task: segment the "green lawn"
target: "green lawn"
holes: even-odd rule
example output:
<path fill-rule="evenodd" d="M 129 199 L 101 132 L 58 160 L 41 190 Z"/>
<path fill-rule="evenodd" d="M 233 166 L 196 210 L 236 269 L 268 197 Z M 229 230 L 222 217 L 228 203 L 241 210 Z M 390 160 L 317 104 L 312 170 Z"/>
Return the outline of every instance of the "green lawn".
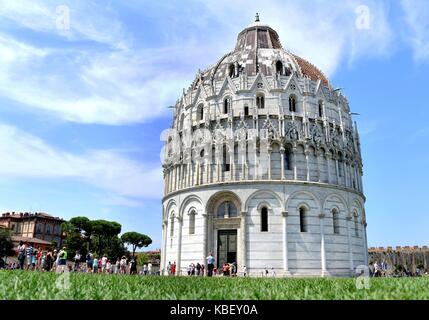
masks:
<path fill-rule="evenodd" d="M 246 299 L 409 299 L 429 299 L 429 277 L 417 278 L 371 278 L 368 289 L 357 289 L 355 279 L 311 278 L 302 279 L 280 278 L 226 278 L 166 277 L 149 277 L 121 275 L 70 274 L 68 289 L 63 289 L 64 278 L 54 273 L 49 273 L 13 271 L 0 271 L 0 299 L 143 299 L 231 299 L 235 300 Z"/>

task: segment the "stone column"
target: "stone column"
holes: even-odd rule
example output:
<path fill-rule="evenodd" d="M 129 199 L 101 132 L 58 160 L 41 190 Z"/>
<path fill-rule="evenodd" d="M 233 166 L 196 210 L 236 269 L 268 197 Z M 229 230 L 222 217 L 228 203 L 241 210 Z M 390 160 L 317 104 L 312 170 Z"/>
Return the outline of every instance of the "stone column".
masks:
<path fill-rule="evenodd" d="M 339 165 L 338 160 L 339 159 L 335 158 L 335 163 L 336 173 L 336 177 L 337 181 L 336 179 L 337 182 L 336 182 L 339 186 L 341 183 L 340 184 L 339 169 Z"/>
<path fill-rule="evenodd" d="M 209 173 L 211 170 L 210 166 L 209 165 L 209 160 L 207 156 L 204 163 L 205 163 L 205 170 L 206 180 L 206 184 L 209 184 L 210 182 L 210 177 Z"/>
<path fill-rule="evenodd" d="M 235 148 L 233 144 L 232 148 L 232 152 L 230 152 L 230 181 L 234 181 L 235 179 L 235 169 L 234 156 L 234 152 Z"/>
<path fill-rule="evenodd" d="M 316 160 L 317 166 L 317 172 L 318 178 L 318 182 L 322 182 L 321 176 L 320 159 L 321 154 L 316 150 L 315 153 Z"/>
<path fill-rule="evenodd" d="M 200 162 L 198 161 L 196 161 L 195 166 L 196 166 L 195 170 L 195 174 L 196 178 L 194 184 L 195 185 L 199 185 L 200 183 Z"/>
<path fill-rule="evenodd" d="M 284 169 L 285 165 L 284 160 L 285 162 L 284 156 L 285 158 L 285 149 L 283 147 L 280 149 L 281 163 L 281 180 L 284 180 L 285 178 L 285 171 Z"/>
<path fill-rule="evenodd" d="M 161 275 L 164 275 L 166 267 L 166 252 L 167 244 L 166 246 L 167 240 L 167 231 L 168 233 L 167 225 L 167 221 L 164 220 L 162 224 L 162 233 L 161 258 L 161 264 L 160 266 L 161 270 Z"/>
<path fill-rule="evenodd" d="M 283 240 L 283 271 L 285 276 L 290 274 L 288 266 L 288 248 L 287 225 L 287 221 L 288 211 L 283 211 L 282 213 L 283 227 L 283 232 L 282 236 Z"/>
<path fill-rule="evenodd" d="M 319 215 L 320 221 L 320 225 L 321 245 L 321 275 L 323 278 L 326 274 L 327 276 L 326 263 L 326 257 L 325 246 L 324 227 L 324 219 L 325 215 L 323 212 Z"/>
<path fill-rule="evenodd" d="M 329 183 L 331 183 L 331 175 L 330 160 L 330 155 L 328 152 L 326 155 L 327 166 L 328 182 Z"/>
<path fill-rule="evenodd" d="M 178 245 L 177 250 L 176 269 L 176 275 L 181 275 L 181 256 L 182 238 L 182 232 L 183 218 L 178 216 L 177 218 L 178 224 Z"/>
<path fill-rule="evenodd" d="M 247 267 L 248 267 L 247 262 L 247 240 L 246 224 L 247 212 L 243 211 L 244 212 L 241 212 L 240 230 L 241 238 L 241 267 L 245 265 Z M 238 264 L 237 267 L 239 267 Z"/>
<path fill-rule="evenodd" d="M 268 180 L 271 180 L 271 147 L 268 151 L 268 157 L 267 155 L 268 161 L 267 159 L 268 163 Z"/>
<path fill-rule="evenodd" d="M 309 159 L 308 159 L 309 157 L 307 149 L 304 153 L 305 154 L 306 164 L 306 180 L 309 181 L 310 181 L 310 174 L 309 163 Z"/>
<path fill-rule="evenodd" d="M 346 187 L 350 186 L 349 185 L 349 180 L 348 171 L 349 171 L 347 162 L 345 160 L 343 163 L 344 172 L 345 184 Z"/>
<path fill-rule="evenodd" d="M 368 266 L 368 256 L 367 239 L 366 230 L 367 224 L 365 220 L 362 220 L 362 224 L 363 230 L 362 230 L 364 246 L 364 261 L 366 266 Z"/>
<path fill-rule="evenodd" d="M 203 219 L 203 245 L 202 243 L 203 248 L 202 253 L 203 253 L 202 260 L 202 264 L 204 264 L 205 268 L 206 271 L 207 269 L 207 263 L 206 258 L 208 255 L 207 246 L 208 248 L 208 217 L 207 213 L 203 213 L 202 215 Z"/>
<path fill-rule="evenodd" d="M 292 162 L 293 164 L 294 176 L 294 180 L 297 180 L 298 179 L 297 174 L 297 162 L 296 160 L 297 156 L 296 158 L 297 148 L 295 147 L 293 147 L 293 150 L 291 155 L 293 160 Z"/>
<path fill-rule="evenodd" d="M 352 220 L 352 216 L 349 214 L 346 218 L 347 229 L 348 243 L 349 258 L 350 266 L 349 265 L 350 269 L 351 276 L 355 275 L 354 274 L 354 265 L 352 248 L 352 242 L 350 230 L 350 224 Z"/>

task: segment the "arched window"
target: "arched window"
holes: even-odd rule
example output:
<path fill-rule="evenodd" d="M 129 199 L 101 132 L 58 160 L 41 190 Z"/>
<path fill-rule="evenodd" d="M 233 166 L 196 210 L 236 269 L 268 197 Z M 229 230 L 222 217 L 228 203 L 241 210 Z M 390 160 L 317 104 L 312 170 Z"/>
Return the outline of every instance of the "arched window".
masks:
<path fill-rule="evenodd" d="M 283 73 L 283 65 L 281 61 L 280 60 L 276 62 L 276 73 L 282 75 Z"/>
<path fill-rule="evenodd" d="M 235 66 L 234 64 L 230 64 L 228 68 L 228 71 L 229 77 L 233 78 L 235 75 Z"/>
<path fill-rule="evenodd" d="M 170 236 L 173 237 L 174 233 L 174 216 L 171 217 L 170 228 Z"/>
<path fill-rule="evenodd" d="M 354 222 L 355 236 L 358 237 L 359 237 L 359 229 L 358 216 L 356 213 L 354 216 Z"/>
<path fill-rule="evenodd" d="M 245 105 L 244 106 L 244 116 L 248 116 L 249 114 L 249 108 L 247 104 Z"/>
<path fill-rule="evenodd" d="M 228 114 L 230 109 L 231 102 L 229 97 L 228 97 L 224 99 L 223 109 L 223 113 L 226 114 Z"/>
<path fill-rule="evenodd" d="M 296 99 L 294 95 L 291 95 L 289 98 L 289 111 L 292 112 L 296 112 Z"/>
<path fill-rule="evenodd" d="M 256 104 L 259 110 L 260 109 L 264 109 L 265 107 L 265 101 L 264 94 L 260 93 L 258 93 L 256 97 Z"/>
<path fill-rule="evenodd" d="M 228 158 L 227 146 L 225 145 L 223 145 L 222 155 L 222 159 L 223 163 L 222 162 L 223 167 L 223 171 L 230 171 L 229 156 Z"/>
<path fill-rule="evenodd" d="M 193 209 L 189 214 L 189 234 L 195 234 L 195 217 L 196 213 Z"/>
<path fill-rule="evenodd" d="M 204 119 L 204 108 L 203 104 L 200 104 L 197 108 L 197 121 L 205 120 Z"/>
<path fill-rule="evenodd" d="M 285 149 L 284 156 L 284 170 L 291 170 L 292 167 L 291 162 L 291 154 L 289 149 Z"/>
<path fill-rule="evenodd" d="M 229 201 L 225 201 L 220 204 L 217 210 L 217 217 L 219 218 L 232 217 L 236 217 L 237 215 L 237 211 L 236 207 L 233 202 Z"/>
<path fill-rule="evenodd" d="M 300 207 L 299 211 L 300 225 L 300 232 L 306 232 L 308 231 L 307 220 L 306 213 L 306 209 L 304 207 Z"/>
<path fill-rule="evenodd" d="M 318 105 L 318 109 L 319 117 L 323 117 L 323 102 L 321 101 L 319 101 Z"/>
<path fill-rule="evenodd" d="M 337 210 L 335 209 L 332 210 L 333 224 L 333 228 L 334 234 L 339 234 L 340 232 L 339 218 L 339 214 Z"/>
<path fill-rule="evenodd" d="M 261 232 L 268 232 L 268 211 L 267 207 L 263 207 L 261 210 Z"/>

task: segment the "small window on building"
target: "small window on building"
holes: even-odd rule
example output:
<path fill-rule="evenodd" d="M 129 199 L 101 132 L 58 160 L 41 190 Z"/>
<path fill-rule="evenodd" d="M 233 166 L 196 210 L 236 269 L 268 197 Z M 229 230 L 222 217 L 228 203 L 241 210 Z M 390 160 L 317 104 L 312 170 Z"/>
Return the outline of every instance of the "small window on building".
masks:
<path fill-rule="evenodd" d="M 170 228 L 170 236 L 173 237 L 174 235 L 174 217 L 175 216 L 171 217 Z"/>
<path fill-rule="evenodd" d="M 256 104 L 259 110 L 260 109 L 264 109 L 265 107 L 265 101 L 264 94 L 261 94 L 261 93 L 257 95 L 256 100 Z"/>
<path fill-rule="evenodd" d="M 261 232 L 268 232 L 268 211 L 267 207 L 263 207 L 261 210 Z"/>
<path fill-rule="evenodd" d="M 245 105 L 244 108 L 244 116 L 248 116 L 249 114 L 249 109 L 248 105 Z"/>
<path fill-rule="evenodd" d="M 191 211 L 189 215 L 189 234 L 195 234 L 195 217 L 196 213 L 195 211 Z"/>
<path fill-rule="evenodd" d="M 223 157 L 223 171 L 230 171 L 229 156 L 228 158 L 227 146 L 225 145 L 223 145 L 223 153 L 222 151 Z"/>
<path fill-rule="evenodd" d="M 230 64 L 228 70 L 229 77 L 233 78 L 234 76 L 235 78 L 235 66 L 234 64 Z"/>
<path fill-rule="evenodd" d="M 289 150 L 287 149 L 285 149 L 284 156 L 284 170 L 291 170 L 292 166 L 291 165 L 291 154 Z"/>
<path fill-rule="evenodd" d="M 306 209 L 303 207 L 302 206 L 299 210 L 300 226 L 300 232 L 307 232 L 308 230 L 307 222 Z"/>
<path fill-rule="evenodd" d="M 356 237 L 359 237 L 359 229 L 358 216 L 356 213 L 354 216 L 355 234 Z"/>
<path fill-rule="evenodd" d="M 289 98 L 289 111 L 292 112 L 296 112 L 296 99 L 294 95 L 291 95 Z"/>
<path fill-rule="evenodd" d="M 204 107 L 201 103 L 197 108 L 197 120 L 199 121 L 204 120 Z"/>
<path fill-rule="evenodd" d="M 231 103 L 230 98 L 226 98 L 224 99 L 223 112 L 224 114 L 228 114 L 230 110 L 230 107 Z"/>
<path fill-rule="evenodd" d="M 340 232 L 339 218 L 339 214 L 337 210 L 334 209 L 332 212 L 333 222 L 333 228 L 334 234 L 339 234 Z"/>
<path fill-rule="evenodd" d="M 277 61 L 276 64 L 276 73 L 282 75 L 283 73 L 283 65 L 281 61 Z"/>
<path fill-rule="evenodd" d="M 319 101 L 318 106 L 319 117 L 323 117 L 323 102 L 321 101 Z"/>

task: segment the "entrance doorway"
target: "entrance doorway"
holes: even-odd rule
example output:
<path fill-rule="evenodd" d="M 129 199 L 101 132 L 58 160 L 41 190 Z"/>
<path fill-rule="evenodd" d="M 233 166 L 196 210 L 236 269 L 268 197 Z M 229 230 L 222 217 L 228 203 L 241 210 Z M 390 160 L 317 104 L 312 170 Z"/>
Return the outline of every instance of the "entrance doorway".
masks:
<path fill-rule="evenodd" d="M 225 262 L 232 263 L 236 262 L 237 256 L 237 229 L 233 230 L 218 230 L 218 240 L 217 251 L 218 255 L 217 260 L 217 268 L 221 267 Z"/>

